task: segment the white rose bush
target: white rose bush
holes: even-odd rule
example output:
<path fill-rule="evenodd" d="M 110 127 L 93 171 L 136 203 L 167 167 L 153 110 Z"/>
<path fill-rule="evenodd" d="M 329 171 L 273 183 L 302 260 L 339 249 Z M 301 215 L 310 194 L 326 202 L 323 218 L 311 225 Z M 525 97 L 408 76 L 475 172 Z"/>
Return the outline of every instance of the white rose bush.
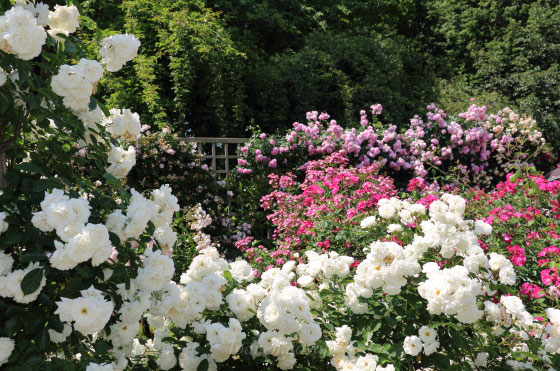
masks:
<path fill-rule="evenodd" d="M 212 221 L 198 205 L 187 227 L 187 217 L 175 218 L 181 207 L 167 184 L 147 191 L 126 187 L 126 177 L 137 161 L 134 143 L 141 135 L 141 115 L 122 107 L 107 108 L 94 96 L 105 73 L 116 72 L 136 56 L 141 42 L 132 35 L 114 35 L 99 41 L 99 57 L 87 60 L 75 34 L 81 23 L 94 27 L 77 2 L 53 6 L 21 1 L 6 7 L 0 19 L 1 80 L 0 111 L 2 115 L 0 225 L 0 367 L 7 370 L 167 370 L 274 369 L 288 370 L 553 369 L 560 364 L 560 310 L 553 307 L 531 313 L 513 288 L 518 276 L 509 258 L 488 250 L 479 239 L 493 233 L 491 224 L 466 218 L 466 200 L 457 194 L 440 193 L 428 203 L 394 195 L 378 198 L 372 214 L 351 224 L 352 217 L 317 220 L 333 231 L 343 231 L 338 238 L 355 251 L 335 251 L 326 240 L 262 270 L 246 260 L 227 261 L 211 238 L 201 231 Z M 185 239 L 176 230 L 194 230 L 197 253 L 184 271 L 177 271 L 173 258 Z M 298 234 L 313 236 L 313 223 L 298 228 Z M 346 173 L 338 189 L 358 179 Z"/>

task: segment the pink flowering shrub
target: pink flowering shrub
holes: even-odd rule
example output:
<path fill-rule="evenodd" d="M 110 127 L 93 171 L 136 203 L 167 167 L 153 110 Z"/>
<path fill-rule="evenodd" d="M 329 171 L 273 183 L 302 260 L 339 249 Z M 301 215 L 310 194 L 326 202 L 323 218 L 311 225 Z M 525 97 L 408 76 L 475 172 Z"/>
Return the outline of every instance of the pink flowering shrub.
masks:
<path fill-rule="evenodd" d="M 542 152 L 544 142 L 541 132 L 537 130 L 535 121 L 528 117 L 521 117 L 508 107 L 494 114 L 487 114 L 485 106 L 471 105 L 467 111 L 451 117 L 432 103 L 426 107 L 428 111 L 425 119 L 417 115 L 412 118 L 409 124 L 398 129 L 395 124 L 384 129 L 376 119 L 383 109 L 379 104 L 372 106 L 373 122 L 369 121 L 365 111 L 360 111 L 360 123 L 358 127 L 343 128 L 326 113 L 307 112 L 307 124 L 295 122 L 292 129 L 283 137 L 260 134 L 244 147 L 238 162 L 237 172 L 241 175 L 275 172 L 279 168 L 291 170 L 304 166 L 309 159 L 316 159 L 334 153 L 347 157 L 352 165 L 361 167 L 380 162 L 386 172 L 397 178 L 409 179 L 415 177 L 430 179 L 442 170 L 457 168 L 461 175 L 467 177 L 475 184 L 483 186 L 490 184 L 508 171 L 511 166 L 520 166 L 527 163 L 531 154 Z M 522 146 L 524 152 L 518 152 Z"/>
<path fill-rule="evenodd" d="M 272 237 L 275 243 L 272 250 L 266 249 L 261 245 L 251 246 L 252 238 L 241 241 L 236 245 L 249 259 L 263 267 L 281 265 L 286 261 L 295 259 L 301 252 L 312 248 L 321 251 L 335 251 L 349 255 L 361 257 L 362 250 L 358 248 L 357 241 L 350 242 L 356 228 L 359 228 L 360 221 L 369 215 L 375 208 L 380 199 L 393 197 L 396 193 L 392 178 L 378 175 L 379 165 L 373 164 L 359 168 L 348 167 L 349 159 L 337 153 L 322 160 L 310 161 L 307 165 L 303 181 L 299 182 L 293 172 L 283 175 L 269 174 L 269 183 L 274 190 L 261 198 L 261 206 L 266 211 L 270 211 L 267 217 L 274 227 Z"/>
<path fill-rule="evenodd" d="M 481 237 L 481 241 L 488 250 L 501 253 L 509 258 L 516 270 L 518 277 L 519 294 L 528 298 L 537 307 L 557 303 L 560 296 L 560 279 L 558 271 L 560 267 L 560 181 L 548 181 L 541 175 L 522 176 L 518 173 L 510 173 L 504 182 L 499 183 L 492 192 L 470 191 L 468 196 L 471 200 L 468 204 L 467 210 L 472 218 L 484 220 L 493 226 L 493 235 Z"/>
<path fill-rule="evenodd" d="M 360 168 L 378 163 L 379 171 L 393 178 L 397 186 L 406 185 L 411 178 L 424 182 L 434 190 L 441 189 L 435 179 L 451 184 L 460 182 L 467 186 L 487 187 L 498 182 L 513 167 L 522 168 L 538 162 L 539 166 L 547 166 L 550 162 L 544 154 L 544 140 L 533 119 L 521 116 L 506 108 L 494 114 L 486 113 L 486 106 L 478 106 L 473 103 L 466 111 L 454 116 L 450 116 L 434 104 L 428 105 L 426 117 L 414 116 L 407 125 L 383 127 L 376 117 L 383 112 L 380 104 L 371 106 L 372 119 L 368 119 L 367 111 L 361 111 L 359 124 L 354 127 L 343 128 L 326 113 L 307 112 L 307 124 L 295 122 L 292 129 L 284 135 L 257 134 L 241 149 L 238 165 L 230 184 L 239 202 L 244 205 L 248 222 L 255 226 L 265 226 L 266 222 L 262 208 L 257 208 L 260 197 L 272 191 L 269 182 L 268 174 L 284 174 L 289 172 L 302 177 L 308 162 L 321 159 L 335 153 L 346 158 L 349 166 Z M 267 237 L 267 228 L 261 228 L 259 238 Z"/>

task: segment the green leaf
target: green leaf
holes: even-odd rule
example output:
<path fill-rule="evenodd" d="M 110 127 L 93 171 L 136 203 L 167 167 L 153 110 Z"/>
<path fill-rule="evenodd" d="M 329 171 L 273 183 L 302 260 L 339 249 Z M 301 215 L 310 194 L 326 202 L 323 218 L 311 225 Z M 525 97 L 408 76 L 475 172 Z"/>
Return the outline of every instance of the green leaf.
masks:
<path fill-rule="evenodd" d="M 32 173 L 43 174 L 43 170 L 38 166 L 32 163 L 26 162 L 27 163 L 22 163 L 15 166 L 15 168 L 16 168 L 22 171 L 26 171 Z"/>
<path fill-rule="evenodd" d="M 30 294 L 36 291 L 39 287 L 43 277 L 43 268 L 35 268 L 26 274 L 22 281 L 20 285 L 24 295 Z"/>
<path fill-rule="evenodd" d="M 108 108 L 102 103 L 97 100 L 98 99 L 93 98 L 97 104 L 106 116 L 109 117 L 111 115 Z"/>
<path fill-rule="evenodd" d="M 207 371 L 209 366 L 209 363 L 207 359 L 203 359 L 199 364 L 197 368 L 197 371 Z"/>
<path fill-rule="evenodd" d="M 34 94 L 30 94 L 29 101 L 30 99 L 29 105 L 31 110 L 34 110 L 40 107 L 41 101 L 41 100 L 39 96 Z"/>
<path fill-rule="evenodd" d="M 21 258 L 20 262 L 22 263 L 26 263 L 30 262 L 35 261 L 47 260 L 49 258 L 43 253 L 26 253 L 22 255 Z"/>
<path fill-rule="evenodd" d="M 50 343 L 50 336 L 47 328 L 46 327 L 42 329 L 41 332 L 38 344 L 39 345 L 39 349 L 44 350 L 46 350 L 48 347 Z"/>
<path fill-rule="evenodd" d="M 119 180 L 111 174 L 108 173 L 104 173 L 103 176 L 107 181 L 109 184 L 118 185 L 120 184 Z"/>
<path fill-rule="evenodd" d="M 45 179 L 40 179 L 36 181 L 35 181 L 33 185 L 33 192 L 41 192 L 45 191 L 48 187 L 49 183 L 49 180 Z"/>
<path fill-rule="evenodd" d="M 97 108 L 97 104 L 96 100 L 92 97 L 91 96 L 89 106 L 89 110 L 92 111 L 96 109 Z"/>
<path fill-rule="evenodd" d="M 233 280 L 233 279 L 232 275 L 230 271 L 225 271 L 224 273 L 224 277 L 230 282 L 234 281 Z"/>
<path fill-rule="evenodd" d="M 369 345 L 368 348 L 371 352 L 383 354 L 388 354 L 387 349 L 386 349 L 382 346 L 384 345 L 373 343 Z"/>

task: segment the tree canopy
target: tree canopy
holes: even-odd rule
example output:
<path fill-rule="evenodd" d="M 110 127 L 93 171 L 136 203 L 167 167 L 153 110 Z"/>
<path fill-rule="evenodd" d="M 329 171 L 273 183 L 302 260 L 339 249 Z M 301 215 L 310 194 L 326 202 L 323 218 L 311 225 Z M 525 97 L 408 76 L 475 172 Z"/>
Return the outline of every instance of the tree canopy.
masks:
<path fill-rule="evenodd" d="M 461 98 L 473 96 L 481 103 L 511 105 L 536 118 L 553 145 L 560 142 L 559 107 L 560 5 L 558 1 L 386 0 L 379 1 L 257 0 L 165 0 L 156 2 L 145 0 L 90 1 L 89 11 L 101 20 L 100 32 L 110 34 L 122 30 L 140 37 L 142 55 L 117 75 L 104 81 L 104 95 L 114 105 L 133 107 L 143 114 L 143 122 L 151 125 L 171 127 L 181 135 L 246 136 L 251 125 L 267 131 L 289 126 L 311 109 L 327 111 L 338 120 L 348 123 L 357 117 L 359 110 L 380 102 L 384 107 L 383 122 L 403 126 L 412 115 L 423 112 L 427 103 L 437 101 L 444 107 L 452 105 Z M 124 11 L 122 18 L 110 16 L 118 7 Z"/>

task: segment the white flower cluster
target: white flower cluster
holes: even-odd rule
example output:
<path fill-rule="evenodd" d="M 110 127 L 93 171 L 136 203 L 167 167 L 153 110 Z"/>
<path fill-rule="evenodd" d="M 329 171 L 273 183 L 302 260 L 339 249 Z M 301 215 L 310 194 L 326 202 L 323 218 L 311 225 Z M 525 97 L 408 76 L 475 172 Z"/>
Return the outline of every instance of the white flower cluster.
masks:
<path fill-rule="evenodd" d="M 547 308 L 546 313 L 550 323 L 545 326 L 546 336 L 544 336 L 542 341 L 543 345 L 545 351 L 555 354 L 560 354 L 560 309 Z"/>
<path fill-rule="evenodd" d="M 247 261 L 243 260 L 239 260 L 234 262 L 230 263 L 230 271 L 234 279 L 240 282 L 246 281 L 251 283 L 255 277 L 253 269 Z"/>
<path fill-rule="evenodd" d="M 48 26 L 49 20 L 49 9 L 48 5 L 41 2 L 34 4 L 25 0 L 16 0 L 15 3 L 16 6 L 22 6 L 26 10 L 30 12 L 36 19 L 37 24 L 43 27 Z"/>
<path fill-rule="evenodd" d="M 108 229 L 118 235 L 121 241 L 139 237 L 146 229 L 150 220 L 156 228 L 154 236 L 165 253 L 171 252 L 177 238 L 176 234 L 171 227 L 174 213 L 180 210 L 177 199 L 171 192 L 171 188 L 167 185 L 162 185 L 159 189 L 153 190 L 149 200 L 133 189 L 131 189 L 132 196 L 125 216 L 121 210 L 117 210 L 110 214 L 107 219 L 107 225 Z"/>
<path fill-rule="evenodd" d="M 364 229 L 366 229 L 374 226 L 377 224 L 377 220 L 375 216 L 369 216 L 365 218 L 360 222 L 360 227 Z"/>
<path fill-rule="evenodd" d="M 63 102 L 65 106 L 75 111 L 79 111 L 86 110 L 90 102 L 90 98 L 96 88 L 96 85 L 103 75 L 103 68 L 97 61 L 85 59 L 81 59 L 76 65 L 62 65 L 59 70 L 58 74 L 54 76 L 51 81 L 51 88 L 55 93 L 63 98 Z"/>
<path fill-rule="evenodd" d="M 139 138 L 141 131 L 141 125 L 138 113 L 134 113 L 127 109 L 118 109 L 114 108 L 109 111 L 111 115 L 103 120 L 103 124 L 107 129 L 108 132 L 115 138 L 121 138 L 125 140 L 136 140 Z"/>
<path fill-rule="evenodd" d="M 161 290 L 171 279 L 175 271 L 173 262 L 167 255 L 162 255 L 160 250 L 154 252 L 148 248 L 144 254 L 146 258 L 143 263 L 143 267 L 138 269 L 138 275 L 135 280 L 137 285 L 140 290 L 149 291 L 154 291 Z"/>
<path fill-rule="evenodd" d="M 487 260 L 483 250 L 479 247 L 477 235 L 472 230 L 472 221 L 467 221 L 463 220 L 466 203 L 462 197 L 450 194 L 444 194 L 441 199 L 435 201 L 430 204 L 429 211 L 430 220 L 419 223 L 424 236 L 416 236 L 410 246 L 417 256 L 421 256 L 430 248 L 440 248 L 440 253 L 444 259 L 450 258 L 456 254 L 465 257 L 465 266 L 472 272 L 478 271 L 479 266 L 487 265 Z"/>
<path fill-rule="evenodd" d="M 422 326 L 419 330 L 419 336 L 407 336 L 404 341 L 403 346 L 405 353 L 409 355 L 416 356 L 423 350 L 425 355 L 430 355 L 436 351 L 440 344 L 437 338 L 437 332 L 433 329 L 427 326 Z"/>
<path fill-rule="evenodd" d="M 142 355 L 146 349 L 135 341 L 140 321 L 145 312 L 149 311 L 153 315 L 148 315 L 148 322 L 156 329 L 154 333 L 154 340 L 145 345 L 152 351 L 160 351 L 161 355 L 158 364 L 164 370 L 172 368 L 177 362 L 171 344 L 164 343 L 160 340 L 169 336 L 168 328 L 170 324 L 157 315 L 167 312 L 172 305 L 179 301 L 179 295 L 177 286 L 174 282 L 170 281 L 174 273 L 174 267 L 172 259 L 166 255 L 162 255 L 160 250 L 154 251 L 147 247 L 144 253 L 145 258 L 136 278 L 130 281 L 130 285 L 128 289 L 124 283 L 117 285 L 119 294 L 124 300 L 118 312 L 119 320 L 111 325 L 111 333 L 106 338 L 112 342 L 118 369 L 124 369 L 129 361 L 125 358 L 132 355 Z"/>
<path fill-rule="evenodd" d="M 411 204 L 407 201 L 401 200 L 393 197 L 389 199 L 380 199 L 377 206 L 379 216 L 384 219 L 389 219 L 398 216 L 402 224 L 409 224 L 414 222 L 417 216 L 425 214 L 426 210 L 422 204 Z"/>
<path fill-rule="evenodd" d="M 542 328 L 535 322 L 532 315 L 526 311 L 523 303 L 519 297 L 513 296 L 502 296 L 500 299 L 500 303 L 494 303 L 490 301 L 485 301 L 484 304 L 485 308 L 484 311 L 489 322 L 493 322 L 496 326 L 493 332 L 497 335 L 500 335 L 505 331 L 504 328 L 517 324 L 519 328 L 529 331 L 542 332 Z M 509 331 L 517 331 L 519 330 L 512 329 Z M 526 332 L 524 335 L 527 336 Z"/>
<path fill-rule="evenodd" d="M 303 345 L 308 346 L 314 345 L 316 341 L 320 339 L 322 333 L 319 325 L 314 322 L 310 306 L 310 301 L 304 290 L 291 285 L 290 283 L 295 277 L 293 270 L 296 264 L 293 260 L 283 265 L 282 269 L 273 268 L 263 273 L 259 284 L 266 294 L 257 308 L 257 316 L 260 322 L 269 330 L 260 334 L 258 342 L 258 350 L 262 350 L 265 354 L 269 354 L 277 357 L 278 367 L 282 369 L 291 369 L 296 361 L 293 351 L 293 338 L 289 335 L 295 335 Z"/>
<path fill-rule="evenodd" d="M 182 370 L 189 371 L 197 371 L 200 363 L 204 360 L 208 360 L 208 371 L 217 371 L 217 366 L 214 360 L 209 355 L 205 354 L 200 355 L 196 349 L 201 345 L 196 342 L 192 342 L 187 344 L 182 350 L 179 357 L 179 365 Z"/>
<path fill-rule="evenodd" d="M 14 301 L 25 304 L 36 300 L 42 289 L 46 284 L 46 279 L 43 273 L 43 275 L 39 287 L 33 292 L 26 295 L 22 292 L 21 284 L 25 276 L 34 269 L 40 268 L 40 264 L 37 262 L 29 264 L 26 269 L 19 269 L 8 273 L 11 269 L 13 263 L 13 259 L 12 257 L 0 251 L 0 273 L 3 273 L 7 275 L 0 275 L 0 297 L 13 298 Z"/>
<path fill-rule="evenodd" d="M 476 220 L 474 223 L 474 230 L 475 234 L 480 235 L 488 235 L 492 233 L 492 226 L 489 224 L 481 220 Z"/>
<path fill-rule="evenodd" d="M 126 34 L 117 34 L 102 40 L 101 44 L 101 48 L 99 52 L 102 57 L 101 63 L 106 64 L 106 69 L 111 72 L 119 71 L 126 63 L 136 57 L 138 49 L 140 46 L 140 41 L 132 35 Z"/>
<path fill-rule="evenodd" d="M 490 258 L 488 263 L 489 267 L 492 271 L 498 271 L 498 275 L 500 283 L 508 285 L 514 285 L 516 281 L 516 274 L 514 270 L 512 262 L 501 254 L 494 253 L 490 253 Z"/>
<path fill-rule="evenodd" d="M 111 143 L 111 150 L 108 155 L 108 159 L 109 167 L 105 170 L 118 179 L 125 178 L 136 163 L 136 151 L 133 146 L 129 146 L 127 150 L 120 146 L 116 147 Z"/>
<path fill-rule="evenodd" d="M 380 288 L 389 295 L 395 295 L 400 293 L 402 286 L 406 285 L 407 281 L 405 277 L 420 273 L 420 267 L 416 259 L 411 259 L 405 255 L 405 251 L 401 246 L 394 242 L 384 242 L 376 241 L 370 245 L 368 253 L 365 260 L 358 266 L 354 279 L 354 283 L 349 284 L 346 289 L 345 302 L 348 307 L 355 313 L 362 314 L 366 312 L 368 307 L 366 303 L 360 302 L 359 297 L 368 298 L 372 296 L 374 289 Z"/>
<path fill-rule="evenodd" d="M 255 284 L 251 284 L 245 289 L 240 289 L 236 288 L 225 298 L 229 308 L 238 319 L 243 322 L 247 321 L 252 318 L 257 310 L 258 304 L 266 294 L 266 291 L 260 286 Z"/>
<path fill-rule="evenodd" d="M 220 323 L 208 323 L 204 325 L 206 332 L 206 338 L 210 346 L 211 355 L 214 361 L 220 363 L 225 361 L 232 355 L 237 353 L 241 348 L 243 339 L 246 339 L 246 334 L 242 330 L 240 322 L 234 318 L 229 318 L 229 327 L 226 327 Z"/>
<path fill-rule="evenodd" d="M 67 36 L 71 33 L 75 32 L 79 25 L 79 18 L 80 14 L 76 6 L 67 6 L 55 5 L 55 11 L 50 11 L 48 14 L 48 20 L 50 28 L 49 33 L 52 37 L 59 41 L 65 41 L 56 35 L 63 34 Z"/>
<path fill-rule="evenodd" d="M 50 258 L 51 265 L 55 268 L 62 270 L 71 269 L 80 263 L 91 259 L 93 266 L 98 266 L 111 256 L 112 246 L 109 237 L 108 229 L 102 224 L 86 224 L 90 215 L 90 206 L 87 200 L 80 198 L 69 198 L 61 189 L 53 189 L 51 193 L 45 192 L 45 199 L 40 203 L 41 211 L 33 213 L 32 223 L 37 228 L 44 232 L 56 231 L 57 235 L 66 243 L 55 241 L 56 250 Z"/>
<path fill-rule="evenodd" d="M 74 329 L 85 335 L 97 333 L 106 325 L 110 318 L 114 307 L 112 302 L 105 300 L 102 292 L 91 286 L 89 289 L 81 291 L 81 296 L 75 299 L 71 299 L 62 297 L 61 300 L 56 302 L 57 306 L 55 313 L 59 315 L 61 322 L 74 323 Z"/>
<path fill-rule="evenodd" d="M 298 284 L 302 287 L 314 286 L 316 279 L 326 283 L 336 276 L 341 277 L 346 277 L 350 272 L 350 267 L 354 262 L 353 258 L 346 256 L 341 256 L 333 251 L 326 254 L 319 254 L 313 251 L 307 251 L 305 254 L 309 263 L 297 265 L 296 271 L 299 277 L 297 280 Z"/>
<path fill-rule="evenodd" d="M 4 13 L 0 18 L 0 50 L 6 53 L 15 55 L 22 60 L 30 60 L 40 55 L 42 47 L 46 42 L 47 34 L 42 26 L 38 25 L 34 14 L 20 6 L 15 6 Z"/>
<path fill-rule="evenodd" d="M 418 290 L 420 296 L 428 301 L 427 309 L 432 314 L 439 314 L 456 315 L 458 320 L 463 323 L 473 323 L 482 317 L 483 312 L 478 309 L 476 300 L 478 295 L 482 294 L 482 285 L 480 280 L 469 278 L 469 271 L 464 267 L 459 265 L 451 268 L 440 269 L 437 263 L 430 262 L 423 265 L 423 271 L 428 279 L 419 285 Z"/>
<path fill-rule="evenodd" d="M 15 342 L 11 339 L 7 337 L 0 337 L 0 366 L 1 366 L 7 362 L 9 358 L 15 347 Z"/>
<path fill-rule="evenodd" d="M 222 291 L 227 281 L 224 277 L 224 273 L 228 266 L 226 261 L 220 257 L 218 252 L 215 247 L 209 247 L 206 249 L 202 250 L 200 254 L 194 258 L 188 270 L 181 275 L 180 281 L 182 285 L 179 285 L 180 299 L 168 312 L 167 316 L 178 326 L 182 328 L 200 318 L 202 313 L 205 309 L 214 310 L 218 310 L 223 302 L 223 298 Z"/>
<path fill-rule="evenodd" d="M 378 364 L 378 358 L 376 355 L 368 354 L 357 357 L 356 354 L 357 351 L 353 345 L 351 340 L 352 334 L 352 329 L 346 325 L 341 326 L 343 327 L 336 327 L 336 339 L 333 341 L 326 341 L 327 346 L 333 357 L 330 363 L 338 370 L 360 370 L 383 371 L 394 371 L 395 369 L 393 365 L 389 364 L 384 367 Z"/>
<path fill-rule="evenodd" d="M 204 211 L 200 205 L 201 204 L 198 204 L 193 214 L 194 220 L 192 224 L 190 226 L 191 229 L 196 231 L 200 231 L 212 223 L 212 218 Z"/>

